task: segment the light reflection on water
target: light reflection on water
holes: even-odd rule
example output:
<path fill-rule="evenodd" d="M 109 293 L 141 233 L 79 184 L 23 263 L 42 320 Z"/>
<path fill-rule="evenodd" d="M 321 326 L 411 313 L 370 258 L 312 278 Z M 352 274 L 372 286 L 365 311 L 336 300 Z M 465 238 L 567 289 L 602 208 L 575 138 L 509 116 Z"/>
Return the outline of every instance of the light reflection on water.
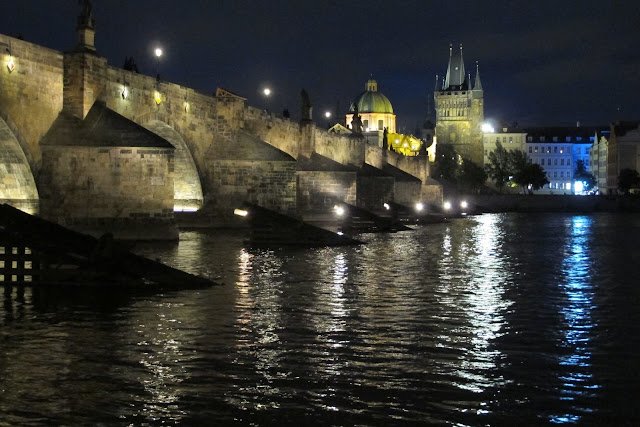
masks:
<path fill-rule="evenodd" d="M 564 261 L 562 266 L 563 278 L 559 284 L 565 295 L 565 302 L 560 307 L 565 320 L 562 330 L 564 337 L 562 345 L 566 350 L 567 354 L 560 359 L 561 368 L 559 377 L 562 382 L 561 399 L 574 402 L 581 396 L 593 397 L 597 396 L 595 392 L 600 386 L 595 382 L 591 360 L 592 345 L 590 341 L 593 328 L 597 327 L 592 318 L 592 310 L 597 309 L 594 305 L 591 278 L 592 263 L 590 247 L 592 239 L 592 230 L 593 218 L 586 216 L 576 216 L 569 219 L 567 226 L 569 230 L 565 247 Z M 570 413 L 550 416 L 551 422 L 558 423 L 580 421 L 580 415 Z M 578 412 L 590 412 L 591 408 L 577 407 Z"/>
<path fill-rule="evenodd" d="M 289 250 L 255 250 L 247 248 L 237 233 L 183 233 L 180 245 L 141 245 L 139 252 L 226 284 L 212 289 L 155 295 L 85 295 L 9 292 L 0 311 L 0 420 L 10 424 L 101 424 L 117 419 L 126 424 L 204 424 L 214 420 L 222 424 L 290 424 L 314 420 L 323 425 L 432 424 L 481 425 L 613 421 L 624 424 L 638 414 L 628 402 L 637 401 L 639 314 L 631 264 L 623 261 L 640 236 L 640 220 L 606 216 L 532 215 L 505 214 L 472 217 L 395 234 L 364 235 L 369 244 L 354 247 Z M 624 334 L 613 334 L 624 324 Z"/>

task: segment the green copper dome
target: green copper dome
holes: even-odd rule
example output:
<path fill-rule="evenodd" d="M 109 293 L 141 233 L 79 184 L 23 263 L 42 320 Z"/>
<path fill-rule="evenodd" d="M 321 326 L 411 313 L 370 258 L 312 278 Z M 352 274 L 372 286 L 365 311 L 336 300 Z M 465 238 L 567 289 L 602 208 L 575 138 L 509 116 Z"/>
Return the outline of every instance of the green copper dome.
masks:
<path fill-rule="evenodd" d="M 357 105 L 359 113 L 388 113 L 393 114 L 393 108 L 388 98 L 377 90 L 377 82 L 371 78 L 366 85 L 366 91 L 365 91 L 359 95 L 351 106 L 350 111 L 354 112 L 354 106 Z"/>

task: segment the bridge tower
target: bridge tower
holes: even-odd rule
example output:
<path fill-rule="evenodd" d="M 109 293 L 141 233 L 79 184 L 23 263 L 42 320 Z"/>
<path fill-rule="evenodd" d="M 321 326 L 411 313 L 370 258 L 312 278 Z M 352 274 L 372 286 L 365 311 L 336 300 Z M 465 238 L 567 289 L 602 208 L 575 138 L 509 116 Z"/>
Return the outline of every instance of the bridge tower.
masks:
<path fill-rule="evenodd" d="M 484 119 L 484 105 L 483 92 L 478 69 L 476 69 L 475 83 L 472 87 L 471 75 L 465 73 L 462 44 L 455 53 L 450 45 L 450 56 L 446 76 L 441 85 L 437 81 L 434 93 L 436 116 L 436 123 L 435 132 L 438 144 L 451 144 L 459 155 L 474 162 L 479 165 L 483 165 L 483 149 L 481 125 Z"/>

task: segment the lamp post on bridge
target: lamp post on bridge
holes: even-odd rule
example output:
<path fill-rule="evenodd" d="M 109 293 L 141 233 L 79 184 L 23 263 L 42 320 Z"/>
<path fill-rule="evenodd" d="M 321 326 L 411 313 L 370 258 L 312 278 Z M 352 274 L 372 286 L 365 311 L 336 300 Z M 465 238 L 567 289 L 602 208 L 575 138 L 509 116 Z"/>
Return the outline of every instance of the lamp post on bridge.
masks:
<path fill-rule="evenodd" d="M 163 52 L 161 48 L 160 47 L 156 47 L 154 51 L 154 54 L 156 58 L 156 67 L 157 79 L 158 83 L 160 81 L 159 64 L 160 58 L 163 54 Z"/>

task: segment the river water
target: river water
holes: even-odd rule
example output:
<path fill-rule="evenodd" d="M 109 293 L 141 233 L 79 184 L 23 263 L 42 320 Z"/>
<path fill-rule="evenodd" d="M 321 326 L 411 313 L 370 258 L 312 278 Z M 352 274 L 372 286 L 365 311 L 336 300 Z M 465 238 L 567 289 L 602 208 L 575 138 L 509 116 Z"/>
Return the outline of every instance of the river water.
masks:
<path fill-rule="evenodd" d="M 640 293 L 639 266 L 640 218 L 636 215 L 492 214 L 452 220 L 449 224 L 428 225 L 409 232 L 363 235 L 368 244 L 350 247 L 285 250 L 250 250 L 237 232 L 182 232 L 180 243 L 138 245 L 138 252 L 224 284 L 210 289 L 159 294 L 119 294 L 112 291 L 47 290 L 4 293 L 0 314 L 0 425 L 219 425 L 238 424 L 269 425 L 414 425 L 418 424 L 495 425 L 568 423 L 628 425 L 640 423 Z"/>

